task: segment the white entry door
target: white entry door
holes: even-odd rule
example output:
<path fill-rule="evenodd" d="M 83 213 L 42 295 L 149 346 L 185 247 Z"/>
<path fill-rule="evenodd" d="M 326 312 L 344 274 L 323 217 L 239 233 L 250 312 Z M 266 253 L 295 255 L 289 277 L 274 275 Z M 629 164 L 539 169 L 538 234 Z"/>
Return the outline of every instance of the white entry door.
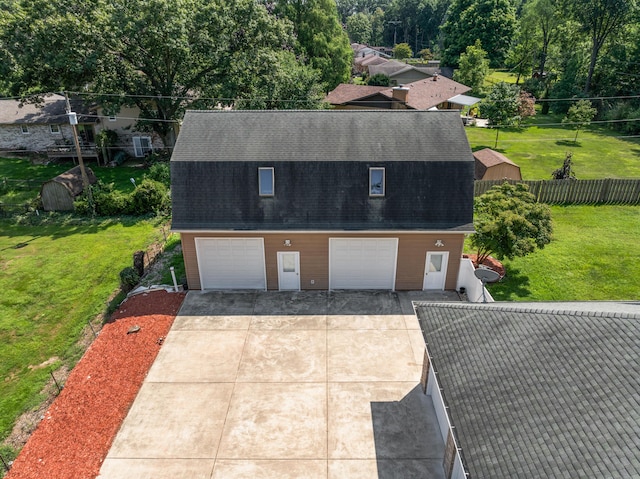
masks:
<path fill-rule="evenodd" d="M 279 290 L 300 290 L 300 269 L 299 252 L 277 252 Z"/>
<path fill-rule="evenodd" d="M 427 252 L 425 266 L 425 274 L 423 284 L 423 290 L 435 289 L 438 290 L 443 290 L 444 288 L 447 271 L 448 260 L 449 252 Z"/>

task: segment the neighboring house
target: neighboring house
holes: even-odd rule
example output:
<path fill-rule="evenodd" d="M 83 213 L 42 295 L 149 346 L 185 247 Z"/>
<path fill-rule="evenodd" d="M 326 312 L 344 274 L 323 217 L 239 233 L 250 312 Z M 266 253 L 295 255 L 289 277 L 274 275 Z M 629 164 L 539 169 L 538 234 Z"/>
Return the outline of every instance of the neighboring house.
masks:
<path fill-rule="evenodd" d="M 454 97 L 472 98 L 462 95 L 470 90 L 469 87 L 442 76 L 434 76 L 427 79 L 414 82 L 398 87 L 378 87 L 348 84 L 341 84 L 328 94 L 325 100 L 337 109 L 410 109 L 419 110 L 442 109 L 452 109 L 461 110 L 467 105 L 454 103 Z"/>
<path fill-rule="evenodd" d="M 486 148 L 473 153 L 475 160 L 475 180 L 500 180 L 504 179 L 521 180 L 522 178 L 519 166 L 510 160 L 504 155 L 489 148 Z"/>
<path fill-rule="evenodd" d="M 354 67 L 355 71 L 362 73 L 363 72 L 367 72 L 370 65 L 375 65 L 385 63 L 389 61 L 381 57 L 378 55 L 371 54 L 361 57 L 357 57 L 354 61 Z"/>
<path fill-rule="evenodd" d="M 68 117 L 65 97 L 57 94 L 45 96 L 41 104 L 23 103 L 17 100 L 0 100 L 0 151 L 20 153 L 34 153 L 47 154 L 50 159 L 76 157 L 72 129 Z M 154 148 L 162 147 L 162 143 L 154 134 L 136 132 L 134 127 L 139 114 L 138 108 L 123 108 L 117 116 L 111 116 L 104 114 L 101 108 L 96 106 L 88 106 L 79 99 L 71 99 L 71 110 L 77 113 L 79 137 L 83 158 L 95 159 L 106 154 L 96 148 L 96 137 L 102 129 L 114 130 L 118 135 L 118 143 L 112 148 L 126 151 L 130 156 L 143 157 Z"/>
<path fill-rule="evenodd" d="M 458 112 L 380 111 L 187 111 L 171 160 L 172 198 L 172 229 L 180 232 L 189 289 L 270 289 L 380 289 L 393 290 L 456 289 L 465 235 L 473 231 L 473 158 Z"/>
<path fill-rule="evenodd" d="M 438 304 L 418 303 L 416 309 L 426 344 L 423 386 L 432 399 L 445 443 L 445 476 L 453 479 L 480 478 L 625 478 L 640 477 L 640 385 L 640 308 L 637 303 L 497 303 L 478 305 L 460 303 Z"/>
<path fill-rule="evenodd" d="M 419 66 L 411 65 L 395 60 L 390 60 L 383 63 L 373 64 L 368 67 L 368 72 L 370 76 L 378 74 L 383 74 L 390 78 L 390 86 L 395 86 L 414 82 L 421 80 L 430 78 L 440 74 L 439 62 L 433 62 L 428 66 Z"/>
<path fill-rule="evenodd" d="M 44 97 L 40 104 L 26 103 L 11 99 L 5 100 L 0 100 L 0 151 L 16 153 L 46 153 L 51 157 L 75 157 L 75 150 L 72 130 L 66 110 L 66 101 L 63 96 L 55 94 Z M 98 119 L 94 111 L 77 101 L 71 101 L 71 107 L 77 114 L 79 135 L 83 156 L 97 158 L 97 153 L 95 149 L 95 129 Z"/>
<path fill-rule="evenodd" d="M 353 43 L 351 46 L 354 52 L 354 58 L 369 56 L 367 55 L 373 55 L 378 56 L 382 58 L 389 59 L 392 57 L 393 49 L 385 47 L 372 47 L 363 44 Z"/>
<path fill-rule="evenodd" d="M 105 156 L 112 158 L 117 151 L 124 151 L 129 155 L 133 157 L 140 158 L 144 157 L 155 149 L 159 149 L 164 148 L 162 141 L 157 134 L 150 132 L 141 132 L 135 130 L 135 124 L 140 115 L 140 110 L 136 107 L 121 107 L 120 111 L 116 114 L 112 115 L 105 113 L 103 109 L 99 106 L 98 113 L 101 120 L 99 130 L 113 130 L 118 136 L 117 144 L 110 147 L 112 151 L 108 153 L 105 151 Z"/>

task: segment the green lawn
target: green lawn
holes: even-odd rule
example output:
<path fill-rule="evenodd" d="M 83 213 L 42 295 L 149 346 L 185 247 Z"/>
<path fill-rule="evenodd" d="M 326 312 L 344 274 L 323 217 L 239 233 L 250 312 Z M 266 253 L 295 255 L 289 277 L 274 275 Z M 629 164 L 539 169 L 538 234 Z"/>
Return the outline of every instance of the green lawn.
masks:
<path fill-rule="evenodd" d="M 24 158 L 0 158 L 0 203 L 15 204 L 22 204 L 30 201 L 38 195 L 43 182 L 49 180 L 75 166 L 71 161 L 47 165 L 35 164 Z M 129 166 L 129 163 L 113 168 L 98 166 L 94 162 L 90 162 L 85 165 L 92 169 L 98 179 L 105 183 L 115 183 L 116 187 L 124 190 L 134 188 L 129 179 L 134 178 L 137 182 L 141 181 L 146 170 L 136 166 Z M 29 180 L 29 184 L 21 183 L 18 188 L 15 182 L 9 181 L 3 186 L 4 179 L 13 180 Z M 24 188 L 30 186 L 29 190 Z"/>
<path fill-rule="evenodd" d="M 619 178 L 640 178 L 640 139 L 617 138 L 621 135 L 608 129 L 595 126 L 579 132 L 577 144 L 573 142 L 576 131 L 557 125 L 562 119 L 556 116 L 539 115 L 532 121 L 533 125 L 522 129 L 513 128 L 496 130 L 488 128 L 471 127 L 465 128 L 473 151 L 488 147 L 499 151 L 520 166 L 523 180 L 550 179 L 553 171 L 561 166 L 567 152 L 572 152 L 575 175 L 580 179 Z M 498 144 L 496 149 L 496 133 L 498 137 Z"/>
<path fill-rule="evenodd" d="M 528 256 L 504 261 L 506 276 L 502 281 L 487 287 L 496 301 L 541 301 L 636 300 L 640 298 L 640 206 L 554 206 L 551 211 L 554 222 L 554 240 L 543 249 Z"/>
<path fill-rule="evenodd" d="M 490 89 L 492 85 L 500 82 L 511 83 L 515 83 L 517 79 L 517 74 L 512 72 L 508 70 L 492 70 L 485 78 L 485 88 Z M 525 78 L 521 77 L 519 82 L 522 83 Z"/>
<path fill-rule="evenodd" d="M 59 216 L 60 223 L 48 221 L 38 225 L 18 225 L 7 220 L 0 222 L 0 289 L 2 293 L 0 301 L 0 439 L 6 437 L 18 415 L 42 401 L 38 394 L 49 377 L 50 372 L 62 363 L 73 364 L 81 353 L 77 345 L 80 332 L 89 320 L 105 310 L 108 298 L 119 287 L 119 271 L 132 263 L 132 254 L 160 238 L 160 221 L 136 219 L 80 221 L 66 216 Z M 45 367 L 37 368 L 46 361 L 52 361 Z"/>

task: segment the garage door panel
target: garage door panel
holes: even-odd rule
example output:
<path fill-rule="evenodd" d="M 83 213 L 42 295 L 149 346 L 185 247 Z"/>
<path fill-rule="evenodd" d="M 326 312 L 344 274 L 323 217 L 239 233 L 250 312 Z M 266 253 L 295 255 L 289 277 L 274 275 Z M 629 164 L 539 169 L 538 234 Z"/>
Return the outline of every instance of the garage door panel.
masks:
<path fill-rule="evenodd" d="M 330 238 L 330 289 L 384 289 L 393 290 L 395 285 L 397 246 L 398 242 L 397 238 Z"/>
<path fill-rule="evenodd" d="M 266 281 L 264 255 L 264 244 L 262 238 L 196 238 L 195 242 L 202 289 L 266 289 Z"/>

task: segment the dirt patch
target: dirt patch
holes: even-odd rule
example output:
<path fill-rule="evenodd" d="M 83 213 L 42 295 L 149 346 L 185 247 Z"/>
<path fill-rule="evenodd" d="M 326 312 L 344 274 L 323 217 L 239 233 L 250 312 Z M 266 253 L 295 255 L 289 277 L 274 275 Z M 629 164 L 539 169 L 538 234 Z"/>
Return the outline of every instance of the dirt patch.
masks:
<path fill-rule="evenodd" d="M 168 293 L 164 291 L 155 291 L 134 296 L 125 301 L 112 316 L 115 322 L 106 324 L 96 339 L 70 374 L 61 393 L 50 405 L 39 410 L 40 423 L 18 456 L 6 478 L 11 479 L 84 479 L 95 478 L 116 434 L 164 340 L 184 298 L 184 293 Z M 136 324 L 140 329 L 134 333 L 128 333 Z M 28 424 L 23 424 L 24 429 L 29 429 Z"/>
<path fill-rule="evenodd" d="M 175 256 L 182 254 L 182 245 L 180 244 L 176 246 L 176 247 L 169 251 L 165 251 L 160 255 L 155 257 L 155 259 L 145 272 L 140 281 L 140 285 L 145 286 L 157 285 L 161 284 L 163 275 L 169 268 L 172 261 Z M 176 279 L 180 282 L 180 277 Z"/>

